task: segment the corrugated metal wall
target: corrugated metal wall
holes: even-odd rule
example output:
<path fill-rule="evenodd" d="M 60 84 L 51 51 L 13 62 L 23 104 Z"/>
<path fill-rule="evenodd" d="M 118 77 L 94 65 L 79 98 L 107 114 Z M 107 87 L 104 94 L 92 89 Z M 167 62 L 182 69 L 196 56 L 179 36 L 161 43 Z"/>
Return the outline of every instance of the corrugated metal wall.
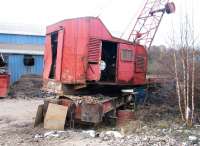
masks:
<path fill-rule="evenodd" d="M 35 61 L 34 66 L 25 66 L 23 62 L 24 56 L 25 55 L 15 54 L 9 54 L 8 59 L 8 68 L 9 72 L 11 75 L 11 83 L 12 83 L 20 79 L 21 75 L 28 74 L 33 74 L 42 75 L 43 69 L 43 56 L 41 55 L 33 55 Z"/>
<path fill-rule="evenodd" d="M 39 45 L 43 46 L 44 45 L 45 37 L 43 36 L 28 35 L 14 34 L 6 34 L 0 33 L 0 43 L 10 45 L 2 49 L 4 49 L 4 50 L 8 49 L 8 50 L 7 54 L 6 51 L 4 52 L 6 55 L 7 56 L 8 70 L 11 76 L 11 83 L 12 83 L 20 79 L 21 75 L 28 74 L 33 74 L 42 75 L 43 69 L 43 55 L 38 55 L 32 54 L 34 58 L 35 62 L 36 63 L 32 66 L 25 66 L 23 61 L 24 57 L 25 54 L 29 54 L 30 52 L 30 48 L 33 52 L 39 50 L 33 47 L 31 49 L 29 45 Z M 26 48 L 23 48 L 24 54 L 20 54 L 16 53 L 19 51 L 19 53 L 21 48 L 23 47 L 19 48 L 19 45 L 27 45 L 27 53 L 25 52 Z M 9 52 L 9 48 L 10 49 L 14 50 L 14 52 Z"/>

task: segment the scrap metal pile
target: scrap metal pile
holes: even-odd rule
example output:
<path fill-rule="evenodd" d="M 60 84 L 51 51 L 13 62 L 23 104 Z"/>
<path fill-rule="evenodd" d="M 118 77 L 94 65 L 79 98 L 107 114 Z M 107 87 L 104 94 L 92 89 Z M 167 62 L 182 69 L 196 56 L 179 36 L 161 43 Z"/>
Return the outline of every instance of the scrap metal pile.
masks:
<path fill-rule="evenodd" d="M 47 98 L 44 100 L 44 104 L 40 105 L 38 109 L 35 122 L 35 126 L 39 125 L 42 122 L 44 122 L 44 128 L 49 129 L 56 129 L 63 130 L 67 124 L 71 127 L 74 127 L 74 123 L 76 122 L 97 124 L 103 121 L 103 117 L 110 111 L 114 111 L 121 106 L 122 106 L 126 103 L 130 102 L 128 96 L 112 97 L 106 96 L 99 94 L 95 95 L 76 95 L 54 96 L 50 97 L 52 98 Z"/>
<path fill-rule="evenodd" d="M 99 94 L 95 95 L 91 96 L 91 95 L 78 96 L 70 95 L 66 97 L 70 99 L 75 103 L 80 104 L 81 103 L 94 104 L 99 103 L 103 100 L 112 98 L 111 97 L 105 96 L 101 94 Z"/>

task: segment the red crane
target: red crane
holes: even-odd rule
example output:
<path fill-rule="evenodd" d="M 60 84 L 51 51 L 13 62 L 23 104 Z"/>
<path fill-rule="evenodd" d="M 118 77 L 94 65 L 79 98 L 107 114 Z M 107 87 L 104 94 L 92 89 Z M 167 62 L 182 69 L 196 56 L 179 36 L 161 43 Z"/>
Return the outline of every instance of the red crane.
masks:
<path fill-rule="evenodd" d="M 44 116 L 44 128 L 63 128 L 66 122 L 69 126 L 74 126 L 74 121 L 81 121 L 85 123 L 101 123 L 105 117 L 107 119 L 116 117 L 117 109 L 134 101 L 133 96 L 137 90 L 143 94 L 144 90 L 147 84 L 146 76 L 147 72 L 147 61 L 148 55 L 145 46 L 148 48 L 152 42 L 164 13 L 170 13 L 174 12 L 175 8 L 174 4 L 167 1 L 169 0 L 147 0 L 143 9 L 129 37 L 129 41 L 114 37 L 111 34 L 100 19 L 96 17 L 87 17 L 67 19 L 51 25 L 47 27 L 45 46 L 43 80 L 44 78 L 43 89 L 52 92 L 60 97 L 55 100 L 44 101 L 46 102 L 38 110 L 42 116 L 37 116 L 36 120 Z M 132 43 L 139 41 L 145 44 Z M 60 107 L 62 107 L 62 113 Z"/>
<path fill-rule="evenodd" d="M 174 13 L 175 11 L 175 6 L 173 2 L 169 2 L 169 0 L 147 0 L 144 6 L 144 7 L 140 13 L 134 26 L 128 38 L 129 41 L 139 43 L 146 47 L 148 49 L 149 49 L 151 45 L 159 26 L 164 14 L 167 13 L 167 14 Z"/>

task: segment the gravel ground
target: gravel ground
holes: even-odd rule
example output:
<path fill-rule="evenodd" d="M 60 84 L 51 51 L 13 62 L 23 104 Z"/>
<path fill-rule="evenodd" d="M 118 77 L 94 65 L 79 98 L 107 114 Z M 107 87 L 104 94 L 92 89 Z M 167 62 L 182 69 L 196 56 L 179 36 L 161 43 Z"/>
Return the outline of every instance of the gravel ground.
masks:
<path fill-rule="evenodd" d="M 166 146 L 181 146 L 200 145 L 199 138 L 200 140 L 200 128 L 197 124 L 192 128 L 189 129 L 185 127 L 183 123 L 180 122 L 180 119 L 174 111 L 174 108 L 165 106 L 153 106 L 146 108 L 139 108 L 137 115 L 138 116 L 137 120 L 131 122 L 124 126 L 120 128 L 113 128 L 105 127 L 101 126 L 94 130 L 90 130 L 74 129 L 72 130 L 68 129 L 65 131 L 49 131 L 42 128 L 41 127 L 33 128 L 33 123 L 38 104 L 44 103 L 42 99 L 33 99 L 29 100 L 19 99 L 0 99 L 0 145 L 4 146 L 13 146 L 17 145 L 24 146 L 30 145 L 37 146 L 48 145 L 63 146 L 67 145 L 68 146 Z"/>
<path fill-rule="evenodd" d="M 34 119 L 38 105 L 43 103 L 43 99 L 33 99 L 29 100 L 19 99 L 1 99 L 0 102 L 0 146 L 13 146 L 17 145 L 24 146 L 30 145 L 28 146 L 40 146 L 44 145 L 59 146 L 65 145 L 70 146 L 89 146 L 93 145 L 98 146 L 106 146 L 106 143 L 97 138 L 92 138 L 86 134 L 82 134 L 82 130 L 66 130 L 63 134 L 58 137 L 51 137 L 51 136 L 43 138 L 34 138 L 38 135 L 43 135 L 49 131 L 39 127 L 34 128 L 33 125 Z"/>

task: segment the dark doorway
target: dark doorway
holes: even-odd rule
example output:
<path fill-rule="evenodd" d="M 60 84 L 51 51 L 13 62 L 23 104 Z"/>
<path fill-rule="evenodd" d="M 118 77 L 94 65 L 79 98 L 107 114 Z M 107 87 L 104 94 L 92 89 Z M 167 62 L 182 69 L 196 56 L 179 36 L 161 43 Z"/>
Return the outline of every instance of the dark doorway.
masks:
<path fill-rule="evenodd" d="M 52 57 L 52 61 L 51 68 L 49 76 L 49 78 L 54 79 L 55 77 L 56 62 L 57 58 L 57 53 L 58 39 L 58 32 L 54 32 L 52 33 L 51 34 L 51 43 Z"/>
<path fill-rule="evenodd" d="M 101 59 L 105 64 L 105 69 L 101 70 L 101 79 L 99 80 L 104 81 L 111 82 L 115 82 L 116 72 L 116 68 L 117 52 L 117 43 L 106 41 L 102 41 L 102 50 Z"/>

